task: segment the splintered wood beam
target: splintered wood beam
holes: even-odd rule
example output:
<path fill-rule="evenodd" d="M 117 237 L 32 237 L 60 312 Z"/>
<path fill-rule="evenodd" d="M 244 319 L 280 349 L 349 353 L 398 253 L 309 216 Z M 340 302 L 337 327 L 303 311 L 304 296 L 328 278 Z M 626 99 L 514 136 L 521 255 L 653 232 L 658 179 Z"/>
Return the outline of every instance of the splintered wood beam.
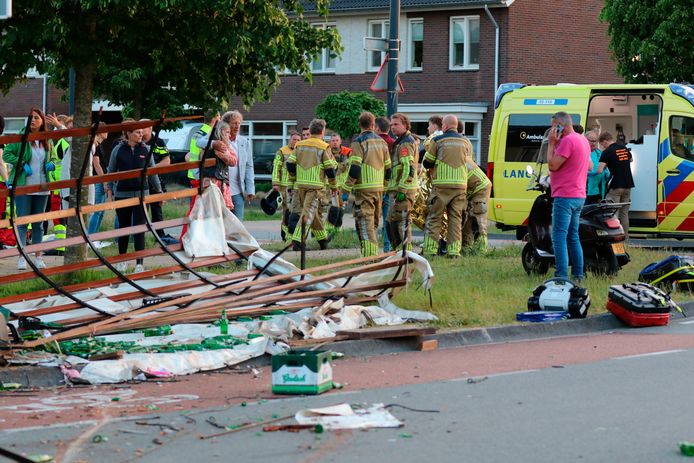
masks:
<path fill-rule="evenodd" d="M 29 348 L 51 342 L 88 335 L 96 332 L 106 325 L 111 325 L 127 319 L 153 312 L 160 309 L 224 294 L 229 291 L 240 290 L 260 283 L 277 282 L 307 275 L 312 272 L 322 272 L 353 265 L 357 265 L 392 256 L 396 253 L 392 252 L 382 255 L 365 257 L 338 262 L 317 267 L 269 277 L 252 281 L 246 281 L 223 288 L 212 290 L 205 293 L 179 298 L 174 301 L 170 301 L 134 310 L 124 314 L 120 314 L 109 319 L 96 322 L 86 327 L 80 327 L 65 331 L 46 338 L 27 342 L 23 346 Z M 279 285 L 274 289 L 284 291 L 294 289 L 332 279 L 366 272 L 403 264 L 407 259 L 398 258 L 386 263 L 382 262 L 368 266 L 362 266 L 346 271 L 314 277 L 302 281 Z M 257 292 L 251 291 L 243 294 L 242 297 L 249 293 L 251 298 L 263 295 L 262 290 Z M 297 296 L 287 296 L 291 299 Z M 187 309 L 178 309 L 182 312 Z"/>

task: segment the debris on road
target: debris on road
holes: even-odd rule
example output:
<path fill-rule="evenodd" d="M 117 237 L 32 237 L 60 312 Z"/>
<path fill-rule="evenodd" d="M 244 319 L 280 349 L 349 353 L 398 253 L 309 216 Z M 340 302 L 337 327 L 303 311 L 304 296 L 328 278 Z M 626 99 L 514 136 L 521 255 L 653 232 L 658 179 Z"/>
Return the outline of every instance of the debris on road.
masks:
<path fill-rule="evenodd" d="M 367 408 L 354 408 L 346 403 L 320 408 L 302 410 L 296 413 L 295 418 L 299 424 L 322 425 L 325 430 L 350 429 L 393 428 L 398 428 L 403 426 L 404 424 L 396 418 L 381 404 L 374 404 Z"/>
<path fill-rule="evenodd" d="M 689 457 L 694 457 L 694 442 L 684 441 L 678 443 L 678 447 L 679 447 L 682 454 Z"/>

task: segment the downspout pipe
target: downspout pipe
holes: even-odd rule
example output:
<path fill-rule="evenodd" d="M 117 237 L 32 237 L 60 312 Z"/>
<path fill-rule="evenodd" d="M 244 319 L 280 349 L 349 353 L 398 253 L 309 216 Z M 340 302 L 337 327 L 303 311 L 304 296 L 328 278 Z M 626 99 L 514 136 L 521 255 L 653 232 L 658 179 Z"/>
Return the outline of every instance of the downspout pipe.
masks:
<path fill-rule="evenodd" d="M 42 111 L 45 115 L 47 113 L 46 109 L 47 101 L 47 74 L 44 73 L 42 76 Z"/>
<path fill-rule="evenodd" d="M 484 8 L 485 12 L 495 28 L 495 62 L 494 85 L 494 90 L 493 94 L 496 94 L 499 84 L 499 62 L 500 40 L 500 27 L 491 13 L 487 5 L 485 3 Z"/>

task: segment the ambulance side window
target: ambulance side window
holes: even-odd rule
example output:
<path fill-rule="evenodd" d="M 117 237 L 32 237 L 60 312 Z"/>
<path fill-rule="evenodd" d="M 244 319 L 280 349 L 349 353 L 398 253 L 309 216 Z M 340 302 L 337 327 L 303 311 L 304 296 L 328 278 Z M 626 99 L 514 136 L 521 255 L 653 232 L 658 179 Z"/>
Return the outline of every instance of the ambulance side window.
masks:
<path fill-rule="evenodd" d="M 535 163 L 537 159 L 545 132 L 551 125 L 551 118 L 554 112 L 545 114 L 513 114 L 509 115 L 508 127 L 506 139 L 505 162 Z M 580 116 L 576 114 L 571 114 L 572 119 L 574 124 L 580 124 L 581 120 Z"/>
<path fill-rule="evenodd" d="M 683 116 L 672 116 L 670 119 L 670 145 L 671 153 L 676 156 L 692 161 L 694 161 L 694 118 Z"/>
<path fill-rule="evenodd" d="M 511 162 L 534 163 L 540 148 L 545 131 L 551 126 L 551 118 L 552 114 L 510 114 L 509 119 L 506 140 L 505 162 Z"/>

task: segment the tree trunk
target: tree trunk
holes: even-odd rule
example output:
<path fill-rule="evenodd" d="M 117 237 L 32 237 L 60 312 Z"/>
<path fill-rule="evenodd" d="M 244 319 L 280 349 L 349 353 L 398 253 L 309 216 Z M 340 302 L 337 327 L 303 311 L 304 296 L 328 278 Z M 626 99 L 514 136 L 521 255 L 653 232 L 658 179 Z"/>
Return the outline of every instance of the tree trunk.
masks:
<path fill-rule="evenodd" d="M 74 126 L 79 127 L 91 126 L 92 120 L 92 106 L 95 65 L 93 62 L 83 64 L 75 70 L 75 103 Z M 73 137 L 71 151 L 70 178 L 77 179 L 81 173 L 83 161 L 89 156 L 89 137 Z M 65 247 L 65 264 L 84 262 L 87 258 L 87 248 L 86 244 Z M 77 217 L 70 217 L 67 224 L 67 237 L 81 236 L 81 229 Z M 70 188 L 70 207 L 76 207 L 77 194 L 75 188 Z M 88 186 L 83 186 L 81 196 L 81 205 L 87 204 L 88 194 Z M 89 216 L 83 215 L 85 227 Z M 85 175 L 91 175 L 90 169 Z M 95 27 L 94 20 L 91 27 Z"/>
<path fill-rule="evenodd" d="M 142 85 L 136 85 L 133 95 L 133 111 L 132 118 L 136 120 L 140 120 L 143 116 L 143 107 L 144 103 L 143 102 Z"/>

